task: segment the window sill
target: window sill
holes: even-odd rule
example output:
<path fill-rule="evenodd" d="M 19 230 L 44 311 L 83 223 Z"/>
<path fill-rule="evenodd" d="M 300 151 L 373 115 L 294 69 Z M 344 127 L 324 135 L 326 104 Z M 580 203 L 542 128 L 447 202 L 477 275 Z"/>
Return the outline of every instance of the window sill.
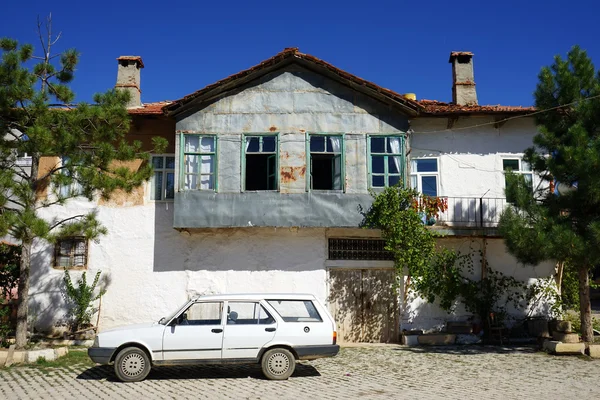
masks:
<path fill-rule="evenodd" d="M 88 269 L 87 266 L 76 266 L 70 267 L 56 266 L 52 266 L 52 269 L 59 270 L 64 270 L 65 268 L 70 271 L 83 271 Z"/>
<path fill-rule="evenodd" d="M 274 193 L 281 192 L 278 190 L 245 190 L 240 193 L 263 193 L 265 192 Z"/>
<path fill-rule="evenodd" d="M 309 192 L 313 192 L 321 194 L 327 194 L 329 193 L 334 194 L 345 193 L 345 190 L 342 189 L 338 190 L 325 190 L 311 189 L 307 191 Z"/>

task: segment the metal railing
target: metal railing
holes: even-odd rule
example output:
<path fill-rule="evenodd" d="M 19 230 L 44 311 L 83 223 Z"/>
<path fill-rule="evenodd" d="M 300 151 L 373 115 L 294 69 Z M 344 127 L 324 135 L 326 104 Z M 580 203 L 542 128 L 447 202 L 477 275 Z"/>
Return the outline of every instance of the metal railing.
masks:
<path fill-rule="evenodd" d="M 499 224 L 500 217 L 505 208 L 509 205 L 505 198 L 480 198 L 446 197 L 440 197 L 446 199 L 448 207 L 446 211 L 439 213 L 437 218 L 433 221 L 435 225 L 439 225 L 463 227 L 495 227 Z"/>

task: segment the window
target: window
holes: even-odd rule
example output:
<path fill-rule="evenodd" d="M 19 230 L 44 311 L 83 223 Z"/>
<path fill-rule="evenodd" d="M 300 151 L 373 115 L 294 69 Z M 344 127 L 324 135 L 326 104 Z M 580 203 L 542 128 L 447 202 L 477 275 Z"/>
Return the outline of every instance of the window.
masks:
<path fill-rule="evenodd" d="M 273 318 L 259 303 L 253 302 L 228 302 L 228 312 L 227 325 L 242 325 L 271 324 L 275 322 Z"/>
<path fill-rule="evenodd" d="M 322 322 L 322 320 L 312 301 L 304 300 L 267 300 L 268 304 L 275 309 L 285 322 Z"/>
<path fill-rule="evenodd" d="M 77 174 L 67 169 L 61 169 L 60 172 L 61 174 L 66 176 L 73 177 L 72 181 L 67 185 L 59 185 L 59 195 L 62 197 L 74 197 L 80 194 L 82 190 L 81 184 L 77 180 Z M 67 166 L 71 161 L 70 157 L 64 156 L 61 159 L 61 166 Z"/>
<path fill-rule="evenodd" d="M 516 174 L 523 176 L 526 185 L 533 191 L 532 174 L 530 165 L 520 159 L 503 159 L 503 171 L 510 171 Z M 509 188 L 510 183 L 507 180 L 507 176 L 505 176 L 505 186 L 506 192 L 507 202 L 514 203 L 515 199 L 511 196 Z"/>
<path fill-rule="evenodd" d="M 87 256 L 88 248 L 86 239 L 82 237 L 72 237 L 58 240 L 55 246 L 55 255 L 54 264 L 55 268 L 85 268 L 87 264 Z"/>
<path fill-rule="evenodd" d="M 153 155 L 151 159 L 152 165 L 154 170 L 154 174 L 151 180 L 151 200 L 155 200 L 159 201 L 164 200 L 172 200 L 174 197 L 174 179 L 175 159 L 174 155 Z"/>
<path fill-rule="evenodd" d="M 371 136 L 369 140 L 370 165 L 369 163 L 370 183 L 371 187 L 380 187 L 393 186 L 402 181 L 404 172 L 403 157 L 403 137 L 393 137 Z"/>
<path fill-rule="evenodd" d="M 438 196 L 438 160 L 435 158 L 425 158 L 421 159 L 411 159 L 411 186 L 424 195 L 433 197 Z"/>
<path fill-rule="evenodd" d="M 343 143 L 343 137 L 340 135 L 309 135 L 310 173 L 310 189 L 319 190 L 342 190 L 344 182 Z"/>
<path fill-rule="evenodd" d="M 259 190 L 278 190 L 278 145 L 277 136 L 273 135 L 267 136 L 245 136 L 244 159 L 244 171 L 245 175 L 244 182 L 244 190 L 250 191 Z"/>
<path fill-rule="evenodd" d="M 216 190 L 216 136 L 207 136 L 182 134 L 183 141 L 182 174 L 182 188 L 185 190 Z"/>
<path fill-rule="evenodd" d="M 201 302 L 192 304 L 179 318 L 178 323 L 180 325 L 221 325 L 221 318 L 223 307 L 223 302 Z"/>
<path fill-rule="evenodd" d="M 348 239 L 328 238 L 328 259 L 333 260 L 394 260 L 394 254 L 391 252 L 385 249 L 386 244 L 385 240 L 377 239 Z"/>

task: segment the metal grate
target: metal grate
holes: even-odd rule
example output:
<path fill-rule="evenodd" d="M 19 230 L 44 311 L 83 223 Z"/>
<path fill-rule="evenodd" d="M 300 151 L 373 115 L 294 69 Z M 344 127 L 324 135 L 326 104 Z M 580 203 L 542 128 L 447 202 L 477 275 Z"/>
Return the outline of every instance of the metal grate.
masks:
<path fill-rule="evenodd" d="M 328 258 L 331 260 L 394 260 L 393 254 L 385 249 L 385 241 L 380 239 L 339 239 L 329 238 L 329 251 Z"/>

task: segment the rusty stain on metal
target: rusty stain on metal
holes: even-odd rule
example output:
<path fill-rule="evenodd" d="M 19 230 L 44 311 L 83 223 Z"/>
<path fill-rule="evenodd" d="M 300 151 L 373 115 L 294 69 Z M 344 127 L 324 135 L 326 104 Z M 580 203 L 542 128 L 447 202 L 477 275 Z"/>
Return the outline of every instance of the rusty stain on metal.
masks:
<path fill-rule="evenodd" d="M 293 182 L 299 179 L 305 175 L 306 171 L 306 166 L 301 166 L 295 167 L 291 166 L 289 167 L 282 167 L 280 173 L 282 182 L 287 183 Z"/>

